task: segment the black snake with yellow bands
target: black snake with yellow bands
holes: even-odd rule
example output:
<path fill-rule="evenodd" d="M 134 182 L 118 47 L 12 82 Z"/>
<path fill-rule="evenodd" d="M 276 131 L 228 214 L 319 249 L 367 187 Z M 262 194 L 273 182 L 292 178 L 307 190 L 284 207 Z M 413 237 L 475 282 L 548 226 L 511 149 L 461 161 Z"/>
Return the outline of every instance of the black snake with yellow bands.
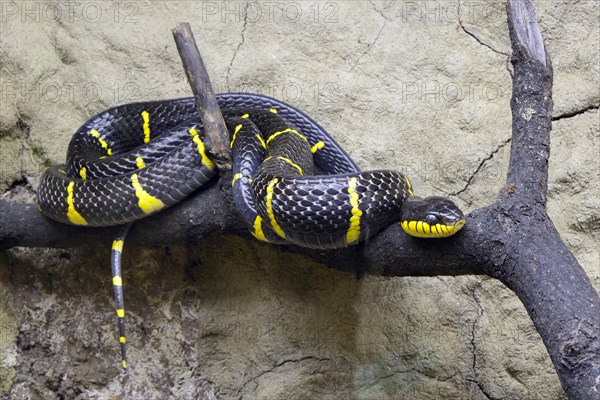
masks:
<path fill-rule="evenodd" d="M 233 161 L 233 189 L 236 206 L 253 235 L 261 241 L 322 249 L 340 248 L 358 243 L 399 219 L 405 232 L 418 237 L 445 237 L 456 233 L 464 224 L 463 214 L 453 202 L 442 197 L 414 198 L 410 181 L 399 172 L 387 170 L 361 172 L 350 158 L 322 127 L 301 111 L 281 101 L 264 96 L 240 93 L 225 93 L 217 96 L 230 133 Z M 90 227 L 125 224 L 157 212 L 178 202 L 210 180 L 217 172 L 204 147 L 202 125 L 197 116 L 194 99 L 187 99 L 128 104 L 107 110 L 90 119 L 76 132 L 69 146 L 66 166 L 50 167 L 42 177 L 38 191 L 38 205 L 45 216 L 65 223 Z M 124 331 L 120 264 L 125 228 L 113 245 L 113 273 L 124 361 Z"/>

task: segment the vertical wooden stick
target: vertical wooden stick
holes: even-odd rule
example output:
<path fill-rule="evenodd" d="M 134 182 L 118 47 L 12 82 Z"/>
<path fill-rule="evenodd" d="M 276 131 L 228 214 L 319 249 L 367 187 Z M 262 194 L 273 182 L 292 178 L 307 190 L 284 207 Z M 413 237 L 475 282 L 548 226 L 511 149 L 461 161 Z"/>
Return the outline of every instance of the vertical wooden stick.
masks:
<path fill-rule="evenodd" d="M 196 101 L 201 118 L 204 123 L 206 148 L 212 159 L 220 170 L 231 170 L 231 159 L 229 145 L 229 134 L 218 105 L 214 91 L 211 84 L 209 76 L 202 59 L 189 24 L 185 22 L 179 22 L 172 31 L 182 62 L 185 71 Z"/>

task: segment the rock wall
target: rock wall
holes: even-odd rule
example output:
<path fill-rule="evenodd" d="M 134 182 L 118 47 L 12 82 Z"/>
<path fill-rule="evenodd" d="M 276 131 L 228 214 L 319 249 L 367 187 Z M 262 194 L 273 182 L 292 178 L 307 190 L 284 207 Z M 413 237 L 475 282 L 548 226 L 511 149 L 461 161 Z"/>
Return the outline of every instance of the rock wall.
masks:
<path fill-rule="evenodd" d="M 0 254 L 0 391 L 3 399 L 120 398 L 145 399 L 565 399 L 545 348 L 518 299 L 498 282 L 485 277 L 388 278 L 342 274 L 249 240 L 216 234 L 212 239 L 186 247 L 125 248 L 124 267 L 130 370 L 123 374 L 119 367 L 108 252 L 91 249 L 14 249 Z M 304 109 L 328 129 L 363 169 L 396 168 L 410 176 L 418 194 L 448 195 L 469 211 L 489 203 L 503 185 L 509 155 L 511 75 L 510 50 L 503 2 L 397 1 L 264 1 L 248 2 L 189 1 L 85 2 L 1 2 L 0 67 L 0 189 L 3 198 L 31 202 L 40 174 L 47 165 L 62 162 L 71 134 L 88 118 L 106 108 L 126 102 L 181 97 L 190 94 L 170 31 L 177 21 L 190 21 L 217 91 L 253 91 L 277 97 Z M 537 1 L 535 5 L 555 70 L 555 119 L 551 151 L 548 209 L 558 229 L 596 286 L 600 288 L 599 223 L 599 109 L 600 100 L 599 5 L 594 1 Z"/>

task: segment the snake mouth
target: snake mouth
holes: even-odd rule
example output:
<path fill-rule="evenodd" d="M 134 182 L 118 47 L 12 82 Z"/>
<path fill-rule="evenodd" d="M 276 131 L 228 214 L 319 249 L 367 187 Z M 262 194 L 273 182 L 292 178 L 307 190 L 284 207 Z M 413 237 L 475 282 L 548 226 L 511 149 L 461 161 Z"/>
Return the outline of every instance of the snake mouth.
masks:
<path fill-rule="evenodd" d="M 465 224 L 465 220 L 463 219 L 459 219 L 461 220 L 456 221 L 454 225 L 454 230 L 453 228 L 452 234 L 454 234 L 461 230 L 464 226 Z"/>
<path fill-rule="evenodd" d="M 421 238 L 440 238 L 452 236 L 460 230 L 461 230 L 465 223 L 465 219 L 459 219 L 451 225 L 441 224 L 439 223 L 431 225 L 423 221 L 408 221 L 406 220 L 401 222 L 401 226 L 406 233 L 411 236 Z"/>

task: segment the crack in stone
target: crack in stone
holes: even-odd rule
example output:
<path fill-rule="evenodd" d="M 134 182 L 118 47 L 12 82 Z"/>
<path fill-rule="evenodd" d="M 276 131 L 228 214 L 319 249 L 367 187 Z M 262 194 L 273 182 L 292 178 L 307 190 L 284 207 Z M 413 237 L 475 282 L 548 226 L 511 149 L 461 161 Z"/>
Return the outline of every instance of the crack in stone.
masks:
<path fill-rule="evenodd" d="M 482 384 L 482 383 L 477 380 L 477 372 L 476 374 L 477 366 L 477 361 L 476 342 L 475 337 L 476 329 L 483 315 L 484 310 L 474 291 L 481 287 L 481 282 L 479 282 L 476 287 L 469 290 L 468 295 L 474 300 L 477 305 L 478 311 L 478 315 L 474 320 L 471 326 L 471 334 L 470 343 L 472 351 L 472 369 L 474 378 L 467 377 L 465 381 L 476 384 L 481 392 L 487 399 L 491 400 L 495 400 L 485 389 Z"/>
<path fill-rule="evenodd" d="M 261 372 L 257 375 L 247 380 L 243 383 L 239 392 L 242 392 L 238 398 L 238 400 L 243 400 L 243 392 L 247 385 L 257 380 L 265 374 L 270 373 L 286 364 L 291 363 L 299 363 L 308 360 L 315 360 L 321 362 L 330 362 L 334 360 L 330 358 L 324 358 L 308 355 L 310 356 L 305 356 L 298 359 L 287 359 L 280 362 L 276 364 L 271 368 L 267 370 Z"/>
<path fill-rule="evenodd" d="M 486 399 L 493 400 L 497 400 L 494 398 L 489 394 L 488 394 L 480 383 L 472 379 L 468 378 L 467 377 L 467 382 L 474 383 L 478 387 L 480 391 Z"/>
<path fill-rule="evenodd" d="M 226 75 L 226 79 L 228 90 L 230 90 L 230 76 L 232 68 L 238 53 L 241 47 L 245 42 L 245 36 L 247 28 L 248 22 L 248 13 L 249 3 L 245 3 L 243 24 L 241 32 L 241 40 L 235 50 L 231 60 L 228 66 Z"/>
<path fill-rule="evenodd" d="M 463 24 L 462 20 L 459 15 L 458 24 L 465 33 L 471 37 L 481 45 L 489 49 L 493 52 L 497 54 L 503 55 L 507 57 L 506 59 L 505 66 L 512 79 L 513 77 L 513 72 L 510 67 L 510 54 L 497 50 L 490 45 L 484 42 L 480 39 L 473 33 L 466 28 Z M 460 10 L 460 1 L 458 6 Z"/>
<path fill-rule="evenodd" d="M 555 116 L 553 116 L 551 120 L 554 121 L 571 118 L 580 115 L 594 110 L 598 110 L 600 108 L 600 104 L 595 104 L 597 105 L 592 105 L 585 108 L 584 109 L 576 110 L 570 112 L 566 112 L 562 114 Z"/>
<path fill-rule="evenodd" d="M 20 131 L 24 133 L 26 139 L 30 139 L 31 126 L 26 122 L 21 114 L 17 111 L 17 127 Z"/>
<path fill-rule="evenodd" d="M 474 39 L 481 45 L 489 49 L 495 53 L 509 57 L 510 55 L 508 54 L 495 49 L 493 47 L 479 39 L 476 35 L 471 32 L 463 25 L 462 20 L 459 19 L 459 24 L 463 31 Z"/>
<path fill-rule="evenodd" d="M 380 14 L 386 21 L 390 21 L 390 18 L 385 15 L 380 9 L 378 9 L 373 0 L 369 0 L 369 2 L 374 10 Z"/>
<path fill-rule="evenodd" d="M 511 142 L 512 138 L 509 138 L 503 142 L 485 158 L 481 160 L 481 161 L 472 175 L 468 179 L 464 187 L 460 190 L 456 192 L 448 194 L 451 196 L 456 196 L 466 191 L 471 184 L 475 177 L 482 169 L 486 163 L 490 160 L 504 147 Z"/>
<path fill-rule="evenodd" d="M 378 9 L 372 0 L 368 0 L 374 10 L 383 18 L 384 18 L 384 21 L 381 27 L 377 33 L 376 36 L 372 42 L 367 44 L 367 48 L 361 53 L 354 63 L 355 67 L 360 61 L 371 49 L 374 45 L 379 39 L 381 35 L 381 34 L 385 28 L 387 23 L 390 19 L 384 15 L 382 11 Z"/>
<path fill-rule="evenodd" d="M 362 58 L 368 53 L 379 38 L 382 32 L 386 25 L 386 21 L 385 20 L 381 28 L 374 39 L 371 43 L 367 44 L 367 47 L 356 60 L 355 65 L 359 63 Z"/>
<path fill-rule="evenodd" d="M 378 386 L 381 381 L 391 378 L 397 375 L 405 374 L 410 373 L 418 373 L 416 374 L 422 375 L 422 373 L 414 368 L 408 368 L 410 369 L 394 371 L 388 374 L 383 376 L 377 377 L 377 379 L 366 387 L 367 388 Z M 407 385 L 409 386 L 402 389 L 405 391 L 410 388 L 411 385 Z"/>
<path fill-rule="evenodd" d="M 413 372 L 415 372 L 420 375 L 422 373 L 414 368 L 410 368 L 406 370 L 402 370 L 394 371 L 389 374 L 382 376 L 378 377 L 378 379 L 370 386 L 375 386 L 380 382 L 383 380 L 388 379 L 397 375 L 401 374 L 405 374 Z"/>

